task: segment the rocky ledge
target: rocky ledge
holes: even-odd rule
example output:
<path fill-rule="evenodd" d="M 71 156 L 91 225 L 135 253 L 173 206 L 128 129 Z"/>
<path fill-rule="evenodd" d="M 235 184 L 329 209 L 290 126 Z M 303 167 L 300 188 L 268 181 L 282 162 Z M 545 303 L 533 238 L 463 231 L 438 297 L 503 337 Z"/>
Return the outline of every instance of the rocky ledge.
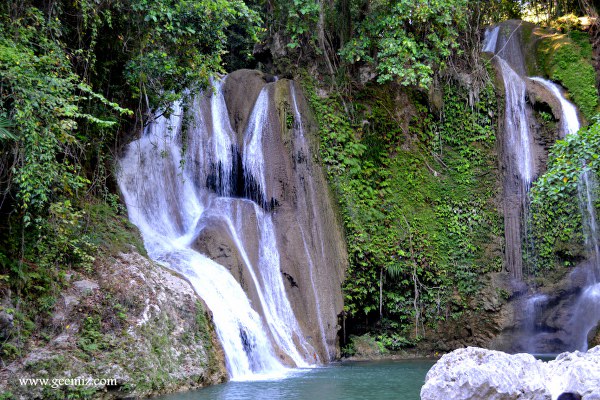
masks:
<path fill-rule="evenodd" d="M 212 327 L 211 316 L 186 280 L 136 253 L 127 253 L 104 261 L 97 266 L 95 273 L 86 276 L 73 272 L 54 309 L 51 320 L 47 323 L 45 335 L 34 335 L 24 356 L 5 365 L 0 371 L 0 399 L 137 398 L 157 394 L 191 389 L 224 381 L 226 377 L 223 353 Z"/>
<path fill-rule="evenodd" d="M 421 400 L 435 400 L 439 399 L 454 400 L 555 400 L 565 393 L 572 393 L 571 397 L 564 395 L 560 399 L 567 398 L 590 400 L 600 400 L 600 345 L 586 352 L 561 353 L 555 360 L 545 362 L 535 359 L 531 354 L 518 354 L 512 355 L 502 352 L 473 347 L 459 349 L 445 355 L 431 368 L 426 377 L 426 381 L 421 391 Z"/>

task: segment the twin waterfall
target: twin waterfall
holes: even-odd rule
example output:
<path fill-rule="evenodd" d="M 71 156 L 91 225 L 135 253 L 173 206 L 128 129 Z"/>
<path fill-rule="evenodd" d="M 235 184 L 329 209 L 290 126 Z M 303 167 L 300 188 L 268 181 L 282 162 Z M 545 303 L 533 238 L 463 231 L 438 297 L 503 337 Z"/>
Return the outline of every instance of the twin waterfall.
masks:
<path fill-rule="evenodd" d="M 223 347 L 230 379 L 240 380 L 281 373 L 288 367 L 305 367 L 326 362 L 336 357 L 337 316 L 342 306 L 340 290 L 345 258 L 342 238 L 330 203 L 324 178 L 317 164 L 313 163 L 314 146 L 306 131 L 310 121 L 299 111 L 306 107 L 291 81 L 284 80 L 268 83 L 263 75 L 255 71 L 241 70 L 213 83 L 213 87 L 186 104 L 176 104 L 168 117 L 161 116 L 147 126 L 141 138 L 130 143 L 120 161 L 119 182 L 131 220 L 140 229 L 149 257 L 186 277 L 211 311 L 218 336 Z"/>
<path fill-rule="evenodd" d="M 319 146 L 306 101 L 292 81 L 273 79 L 257 71 L 241 70 L 213 82 L 212 88 L 181 104 L 175 104 L 168 115 L 158 117 L 145 128 L 141 137 L 128 145 L 119 163 L 118 181 L 132 222 L 140 228 L 149 257 L 184 276 L 210 309 L 231 379 L 241 380 L 282 373 L 289 367 L 305 367 L 330 361 L 337 356 L 338 317 L 343 307 L 341 288 L 347 257 L 343 237 L 322 170 L 315 160 Z M 594 197 L 596 182 L 588 172 L 581 175 L 579 195 L 589 262 L 579 268 L 587 273 L 585 281 L 577 286 L 575 300 L 564 300 L 559 293 L 541 293 L 523 283 L 528 273 L 528 192 L 532 183 L 543 170 L 547 151 L 537 132 L 530 93 L 539 93 L 560 122 L 557 137 L 576 133 L 580 127 L 576 108 L 564 98 L 558 85 L 544 79 L 528 77 L 521 39 L 523 22 L 509 21 L 487 30 L 484 51 L 493 54 L 492 61 L 504 86 L 505 104 L 500 130 L 505 232 L 505 265 L 518 292 L 524 296 L 514 311 L 522 314 L 520 347 L 504 348 L 509 351 L 553 352 L 586 348 L 588 333 L 597 325 L 600 313 L 600 248 Z M 549 309 L 562 301 L 560 311 L 550 315 Z M 506 329 L 512 336 L 515 327 Z"/>
<path fill-rule="evenodd" d="M 502 161 L 504 166 L 503 187 L 505 230 L 505 264 L 517 287 L 523 285 L 524 265 L 524 256 L 529 248 L 527 226 L 529 202 L 528 194 L 531 184 L 543 169 L 545 149 L 537 142 L 534 134 L 535 124 L 531 107 L 526 101 L 533 91 L 540 94 L 550 103 L 555 116 L 559 121 L 557 138 L 577 134 L 580 126 L 576 107 L 564 98 L 560 88 L 553 82 L 537 77 L 527 77 L 525 59 L 522 48 L 522 21 L 508 21 L 486 31 L 483 51 L 494 54 L 493 61 L 504 84 L 505 100 L 504 120 L 501 125 L 502 137 Z M 566 301 L 552 294 L 536 293 L 534 288 L 529 288 L 527 296 L 514 312 L 521 313 L 522 337 L 520 347 L 512 347 L 512 351 L 545 352 L 556 352 L 579 349 L 586 350 L 588 335 L 600 320 L 600 262 L 599 235 L 597 227 L 597 218 L 594 205 L 595 182 L 587 171 L 580 176 L 579 198 L 590 265 L 584 265 L 586 278 L 579 288 L 581 292 L 573 301 L 567 301 L 568 316 L 542 316 L 551 306 Z M 540 323 L 546 327 L 538 329 L 541 319 L 555 321 Z M 555 327 L 557 320 L 562 320 L 562 326 Z"/>

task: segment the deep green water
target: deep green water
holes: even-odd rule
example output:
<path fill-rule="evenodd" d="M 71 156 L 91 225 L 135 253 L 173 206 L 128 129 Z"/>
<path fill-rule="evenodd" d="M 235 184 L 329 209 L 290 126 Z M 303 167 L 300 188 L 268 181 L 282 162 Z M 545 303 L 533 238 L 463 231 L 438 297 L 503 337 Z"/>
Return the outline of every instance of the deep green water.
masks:
<path fill-rule="evenodd" d="M 378 399 L 419 400 L 420 389 L 424 382 L 425 376 L 430 367 L 435 363 L 431 360 L 404 360 L 398 361 L 350 362 L 335 364 L 320 368 L 292 370 L 285 378 L 259 381 L 231 382 L 190 392 L 160 397 L 161 400 L 198 400 L 202 399 L 219 400 L 246 400 L 250 399 L 287 400 L 299 399 L 304 400 L 339 400 Z"/>

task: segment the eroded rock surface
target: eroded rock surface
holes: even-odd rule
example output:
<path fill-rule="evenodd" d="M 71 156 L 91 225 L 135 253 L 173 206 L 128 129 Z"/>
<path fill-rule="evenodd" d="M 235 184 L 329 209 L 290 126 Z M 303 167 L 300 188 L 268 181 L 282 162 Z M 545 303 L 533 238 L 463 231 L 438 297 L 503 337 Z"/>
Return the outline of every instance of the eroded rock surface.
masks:
<path fill-rule="evenodd" d="M 211 316 L 187 281 L 136 253 L 129 253 L 101 263 L 96 274 L 72 281 L 62 294 L 53 313 L 51 324 L 53 333 L 47 342 L 41 341 L 33 343 L 24 357 L 7 365 L 0 372 L 0 393 L 10 393 L 14 399 L 78 398 L 85 395 L 103 399 L 124 398 L 136 398 L 149 395 L 191 389 L 225 381 L 226 375 L 223 354 L 210 322 Z M 96 386 L 62 385 L 52 380 L 77 379 L 112 379 L 109 384 Z M 19 379 L 50 379 L 46 385 L 21 384 Z"/>
<path fill-rule="evenodd" d="M 421 400 L 485 400 L 556 400 L 561 393 L 570 392 L 580 394 L 584 400 L 600 399 L 600 345 L 586 352 L 562 353 L 554 361 L 544 362 L 528 354 L 518 354 L 512 355 L 497 351 L 471 347 L 456 350 L 443 356 L 429 371 L 421 391 Z"/>

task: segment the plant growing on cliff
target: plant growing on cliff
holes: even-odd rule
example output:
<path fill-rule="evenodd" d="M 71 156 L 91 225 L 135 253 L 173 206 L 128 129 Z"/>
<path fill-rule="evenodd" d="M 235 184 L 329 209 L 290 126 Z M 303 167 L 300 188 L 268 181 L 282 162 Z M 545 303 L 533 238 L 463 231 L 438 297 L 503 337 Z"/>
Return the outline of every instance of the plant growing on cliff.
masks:
<path fill-rule="evenodd" d="M 257 24 L 260 20 L 257 13 L 247 7 L 243 0 L 228 0 L 208 1 L 174 0 L 153 1 L 149 0 L 130 0 L 128 7 L 131 11 L 123 22 L 127 28 L 124 33 L 137 44 L 138 53 L 126 62 L 125 76 L 135 95 L 148 102 L 150 108 L 163 108 L 179 97 L 184 91 L 207 85 L 209 77 L 216 71 L 222 71 L 221 58 L 225 51 L 228 39 L 227 34 L 229 27 L 235 24 L 242 27 L 247 37 L 256 40 Z"/>
<path fill-rule="evenodd" d="M 598 93 L 596 87 L 596 74 L 591 62 L 591 46 L 585 33 L 575 31 L 570 34 L 575 40 L 565 34 L 546 35 L 538 45 L 538 58 L 545 73 L 553 80 L 560 82 L 570 93 L 574 102 L 588 120 L 598 112 Z"/>
<path fill-rule="evenodd" d="M 415 1 L 398 0 L 389 2 L 376 1 L 371 3 L 367 14 L 363 20 L 357 23 L 356 34 L 340 51 L 342 58 L 349 63 L 366 63 L 372 65 L 378 73 L 377 81 L 381 83 L 395 81 L 405 86 L 414 85 L 428 88 L 434 72 L 444 67 L 445 60 L 458 49 L 457 39 L 460 31 L 465 28 L 467 2 L 463 0 L 448 0 L 431 2 L 423 0 Z"/>
<path fill-rule="evenodd" d="M 409 107 L 416 109 L 406 133 L 402 127 L 404 122 L 397 117 L 392 85 L 381 87 L 373 86 L 353 95 L 354 119 L 348 118 L 340 99 L 335 96 L 323 99 L 313 93 L 308 97 L 321 127 L 321 155 L 328 171 L 328 176 L 337 194 L 344 219 L 350 266 L 344 288 L 346 318 L 368 330 L 377 326 L 382 343 L 392 349 L 412 345 L 439 322 L 468 308 L 468 302 L 479 289 L 478 278 L 482 273 L 496 268 L 497 262 L 483 257 L 483 250 L 491 232 L 500 233 L 500 222 L 490 201 L 495 194 L 492 171 L 495 167 L 493 152 L 495 139 L 494 116 L 488 112 L 496 106 L 493 87 L 487 84 L 472 109 L 468 104 L 468 93 L 452 84 L 444 87 L 444 118 L 435 117 L 422 103 L 423 99 L 414 93 Z"/>
<path fill-rule="evenodd" d="M 582 182 L 582 174 L 586 172 L 598 177 L 600 173 L 600 121 L 581 130 L 576 134 L 569 135 L 555 143 L 549 155 L 547 172 L 536 181 L 531 190 L 531 208 L 532 232 L 536 246 L 536 252 L 539 258 L 537 269 L 539 273 L 554 267 L 559 260 L 568 261 L 580 256 L 581 246 L 583 242 L 581 213 L 578 201 L 580 186 Z"/>

